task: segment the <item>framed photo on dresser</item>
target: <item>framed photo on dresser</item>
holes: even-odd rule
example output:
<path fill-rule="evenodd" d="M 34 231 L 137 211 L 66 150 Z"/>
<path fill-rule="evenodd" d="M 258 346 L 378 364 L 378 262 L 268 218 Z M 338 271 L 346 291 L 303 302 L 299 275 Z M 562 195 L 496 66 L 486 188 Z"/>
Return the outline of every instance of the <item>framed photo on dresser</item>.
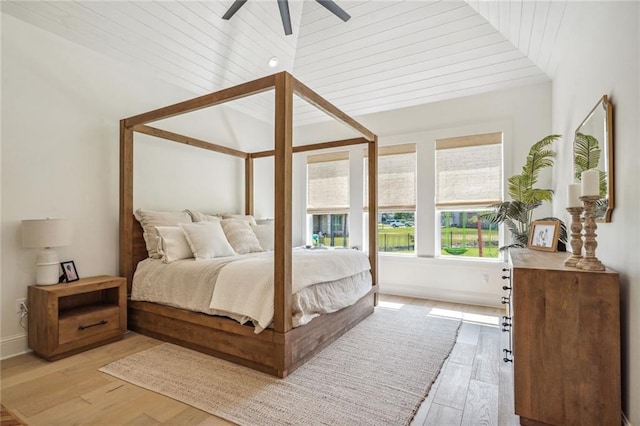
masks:
<path fill-rule="evenodd" d="M 558 239 L 558 235 L 560 228 L 560 221 L 532 221 L 528 244 L 528 248 L 536 250 L 547 251 L 553 252 L 557 251 Z"/>

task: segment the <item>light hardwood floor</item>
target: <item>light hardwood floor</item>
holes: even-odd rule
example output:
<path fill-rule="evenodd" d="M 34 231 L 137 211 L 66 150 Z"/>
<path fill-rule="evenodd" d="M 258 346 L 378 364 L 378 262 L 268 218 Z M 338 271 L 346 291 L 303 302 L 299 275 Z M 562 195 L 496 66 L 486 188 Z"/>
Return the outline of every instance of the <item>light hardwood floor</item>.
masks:
<path fill-rule="evenodd" d="M 182 403 L 135 386 L 97 371 L 103 365 L 161 343 L 155 339 L 129 332 L 123 340 L 50 363 L 32 354 L 21 355 L 1 362 L 1 389 L 0 402 L 28 425 L 71 425 L 76 424 L 103 425 L 229 425 L 230 423 Z M 512 364 L 503 364 L 501 353 L 505 339 L 497 325 L 503 311 L 499 309 L 385 295 L 381 295 L 381 303 L 415 304 L 431 308 L 431 314 L 463 318 L 463 322 L 455 347 L 414 420 L 413 425 L 492 425 L 507 426 L 520 424 L 513 411 Z"/>

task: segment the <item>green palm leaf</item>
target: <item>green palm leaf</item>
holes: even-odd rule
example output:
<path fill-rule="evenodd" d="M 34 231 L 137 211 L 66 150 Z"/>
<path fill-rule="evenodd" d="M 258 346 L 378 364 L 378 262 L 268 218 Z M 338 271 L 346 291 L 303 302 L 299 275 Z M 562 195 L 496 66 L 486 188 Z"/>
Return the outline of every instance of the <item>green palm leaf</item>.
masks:
<path fill-rule="evenodd" d="M 597 168 L 599 164 L 602 151 L 599 145 L 599 141 L 593 136 L 577 132 L 575 137 L 574 146 L 574 168 L 575 178 L 579 181 L 581 180 L 581 176 L 584 171 Z M 602 198 L 606 197 L 607 191 L 607 173 L 599 169 L 599 191 Z"/>
<path fill-rule="evenodd" d="M 531 146 L 521 173 L 508 178 L 508 193 L 513 201 L 507 201 L 490 206 L 494 210 L 490 213 L 481 215 L 491 223 L 504 225 L 511 233 L 511 244 L 500 249 L 512 247 L 527 247 L 531 223 L 534 210 L 541 205 L 543 201 L 552 201 L 553 193 L 552 189 L 533 188 L 538 180 L 539 175 L 542 170 L 553 166 L 555 153 L 549 146 L 561 136 L 553 134 L 546 137 Z M 566 228 L 562 222 L 561 233 L 565 238 L 560 240 L 566 243 Z"/>
<path fill-rule="evenodd" d="M 545 168 L 552 167 L 554 163 L 555 152 L 547 147 L 561 136 L 553 134 L 546 137 L 532 145 L 530 149 L 520 175 L 516 175 L 509 178 L 509 194 L 514 200 L 532 202 L 548 200 L 548 191 L 539 194 L 544 197 L 541 199 L 534 198 L 537 194 L 530 192 L 538 179 L 540 171 Z"/>
<path fill-rule="evenodd" d="M 598 140 L 591 135 L 586 135 L 579 132 L 575 135 L 574 148 L 574 168 L 575 176 L 578 181 L 581 180 L 581 175 L 584 171 L 597 168 L 601 157 L 601 151 Z"/>

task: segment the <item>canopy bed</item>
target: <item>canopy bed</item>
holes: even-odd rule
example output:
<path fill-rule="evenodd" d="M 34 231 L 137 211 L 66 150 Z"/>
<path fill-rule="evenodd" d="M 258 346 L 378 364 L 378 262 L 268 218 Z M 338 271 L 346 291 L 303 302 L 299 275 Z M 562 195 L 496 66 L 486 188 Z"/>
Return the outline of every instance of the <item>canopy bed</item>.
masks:
<path fill-rule="evenodd" d="M 253 328 L 228 318 L 146 301 L 128 300 L 128 326 L 131 330 L 219 357 L 280 377 L 286 376 L 371 313 L 377 303 L 377 136 L 331 104 L 286 72 L 282 72 L 203 96 L 121 120 L 120 125 L 120 274 L 127 278 L 129 294 L 132 290 L 132 281 L 139 263 L 148 257 L 141 225 L 134 217 L 133 193 L 134 133 L 140 133 L 245 159 L 245 214 L 253 215 L 253 163 L 256 158 L 274 156 L 274 238 L 272 255 L 273 285 L 273 320 L 270 327 L 256 334 Z M 321 315 L 304 325 L 294 328 L 292 316 L 293 286 L 292 207 L 292 158 L 294 153 L 353 145 L 364 144 L 368 147 L 368 181 L 372 190 L 368 191 L 368 260 L 371 277 L 365 294 L 352 304 L 335 312 Z M 263 92 L 275 89 L 274 150 L 249 153 L 152 127 L 148 123 L 187 113 Z M 294 94 L 358 132 L 362 137 L 297 146 L 293 146 L 293 98 Z"/>

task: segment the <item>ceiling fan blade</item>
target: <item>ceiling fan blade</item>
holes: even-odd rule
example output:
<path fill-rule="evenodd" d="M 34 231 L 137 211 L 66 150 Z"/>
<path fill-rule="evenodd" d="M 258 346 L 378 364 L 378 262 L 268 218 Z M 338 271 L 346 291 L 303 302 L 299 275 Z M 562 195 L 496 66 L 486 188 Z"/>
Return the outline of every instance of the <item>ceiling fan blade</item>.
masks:
<path fill-rule="evenodd" d="M 227 20 L 228 20 L 245 4 L 247 0 L 235 0 L 234 2 L 223 16 L 222 19 Z"/>
<path fill-rule="evenodd" d="M 292 35 L 292 30 L 291 21 L 288 3 L 288 0 L 278 0 L 278 4 L 283 25 L 284 29 L 285 35 Z"/>
<path fill-rule="evenodd" d="M 349 20 L 351 16 L 340 7 L 332 0 L 315 0 L 320 4 L 335 15 L 341 19 L 345 22 Z"/>

